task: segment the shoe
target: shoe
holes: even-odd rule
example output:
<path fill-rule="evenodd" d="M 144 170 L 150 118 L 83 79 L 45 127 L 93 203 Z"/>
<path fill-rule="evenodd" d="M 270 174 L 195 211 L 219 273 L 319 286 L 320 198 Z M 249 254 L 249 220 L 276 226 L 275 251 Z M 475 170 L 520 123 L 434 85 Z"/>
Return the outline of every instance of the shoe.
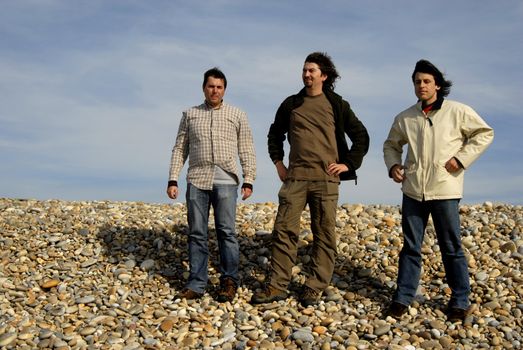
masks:
<path fill-rule="evenodd" d="M 235 282 L 230 278 L 226 278 L 222 281 L 220 289 L 218 292 L 218 295 L 216 299 L 219 302 L 227 302 L 227 301 L 231 302 L 234 298 L 236 294 L 237 288 L 237 286 Z"/>
<path fill-rule="evenodd" d="M 189 300 L 198 299 L 202 297 L 203 295 L 203 293 L 199 293 L 192 290 L 188 288 L 184 288 L 180 293 L 176 295 L 175 299 L 184 299 Z"/>
<path fill-rule="evenodd" d="M 287 292 L 278 290 L 274 288 L 271 286 L 267 286 L 265 289 L 260 292 L 254 293 L 251 299 L 251 304 L 272 303 L 270 302 L 283 300 L 287 298 Z"/>
<path fill-rule="evenodd" d="M 307 307 L 312 305 L 316 305 L 319 301 L 320 300 L 321 292 L 318 292 L 310 288 L 311 287 L 304 286 L 302 291 L 300 294 L 299 300 L 302 306 Z"/>
<path fill-rule="evenodd" d="M 408 306 L 400 303 L 398 302 L 393 301 L 389 306 L 385 312 L 384 315 L 386 316 L 390 316 L 394 318 L 401 318 L 401 316 L 405 314 L 408 310 Z"/>
<path fill-rule="evenodd" d="M 448 308 L 446 313 L 447 315 L 447 320 L 451 322 L 464 321 L 465 318 L 469 315 L 471 311 L 471 307 L 469 305 L 469 307 L 465 309 L 454 307 L 452 307 Z"/>

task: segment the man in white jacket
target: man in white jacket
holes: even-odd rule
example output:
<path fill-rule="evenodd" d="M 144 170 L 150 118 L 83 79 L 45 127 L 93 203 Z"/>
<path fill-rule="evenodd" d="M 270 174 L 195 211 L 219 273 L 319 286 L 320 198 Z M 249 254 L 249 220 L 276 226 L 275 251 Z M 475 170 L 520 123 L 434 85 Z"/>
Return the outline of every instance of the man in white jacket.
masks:
<path fill-rule="evenodd" d="M 422 262 L 421 249 L 429 215 L 431 215 L 439 244 L 448 284 L 452 292 L 447 309 L 447 319 L 452 322 L 465 319 L 470 309 L 470 288 L 467 262 L 461 244 L 459 202 L 463 195 L 464 172 L 486 149 L 492 141 L 494 134 L 492 128 L 469 106 L 444 98 L 449 94 L 452 83 L 445 79 L 441 71 L 428 61 L 420 60 L 416 64 L 412 77 L 415 93 L 418 99 L 417 103 L 396 116 L 387 138 L 383 146 L 384 158 L 390 177 L 396 182 L 402 184 L 402 227 L 404 240 L 399 260 L 399 268 L 396 291 L 385 315 L 399 318 L 405 313 L 415 296 L 419 282 Z M 407 153 L 404 163 L 402 163 L 403 145 L 407 145 Z"/>

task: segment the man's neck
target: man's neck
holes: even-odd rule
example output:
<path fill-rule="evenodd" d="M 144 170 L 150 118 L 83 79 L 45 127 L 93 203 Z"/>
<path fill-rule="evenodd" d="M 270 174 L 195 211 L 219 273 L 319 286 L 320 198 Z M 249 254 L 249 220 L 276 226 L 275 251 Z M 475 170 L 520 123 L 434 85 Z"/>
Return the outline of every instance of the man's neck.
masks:
<path fill-rule="evenodd" d="M 320 95 L 324 92 L 323 91 L 321 88 L 308 88 L 307 86 L 306 91 L 306 93 L 307 95 L 312 97 Z"/>
<path fill-rule="evenodd" d="M 205 103 L 207 106 L 208 107 L 212 109 L 216 109 L 220 108 L 223 103 L 223 100 L 221 100 L 219 104 L 214 105 L 210 103 L 206 100 L 205 99 Z"/>

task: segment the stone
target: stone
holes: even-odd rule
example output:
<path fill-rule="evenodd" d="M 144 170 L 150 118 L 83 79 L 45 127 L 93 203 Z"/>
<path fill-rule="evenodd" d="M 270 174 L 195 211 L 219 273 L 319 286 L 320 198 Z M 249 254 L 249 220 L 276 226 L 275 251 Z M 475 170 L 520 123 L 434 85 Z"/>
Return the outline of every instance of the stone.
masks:
<path fill-rule="evenodd" d="M 52 279 L 44 282 L 39 286 L 44 289 L 49 289 L 57 286 L 60 282 L 58 279 Z"/>
<path fill-rule="evenodd" d="M 0 335 L 0 346 L 5 347 L 3 346 L 7 346 L 13 342 L 17 339 L 17 333 L 13 332 L 10 332 Z"/>
<path fill-rule="evenodd" d="M 0 347 L 25 350 L 38 348 L 65 349 L 111 348 L 116 350 L 161 349 L 194 349 L 245 350 L 250 348 L 265 349 L 386 349 L 521 348 L 523 304 L 520 299 L 523 292 L 522 258 L 523 250 L 523 207 L 501 203 L 463 205 L 461 211 L 463 243 L 470 271 L 472 310 L 463 323 L 448 323 L 444 310 L 450 295 L 433 226 L 430 221 L 423 245 L 423 270 L 414 302 L 402 319 L 384 318 L 382 314 L 392 295 L 397 277 L 399 253 L 402 245 L 400 207 L 381 205 L 342 204 L 337 211 L 336 225 L 338 252 L 333 279 L 318 304 L 303 309 L 297 299 L 299 289 L 308 277 L 308 265 L 313 254 L 309 210 L 305 210 L 301 218 L 300 249 L 287 300 L 254 306 L 249 303 L 252 293 L 266 283 L 270 276 L 271 233 L 278 206 L 273 203 L 237 203 L 237 230 L 241 253 L 240 273 L 242 282 L 233 302 L 219 303 L 214 299 L 220 276 L 216 263 L 219 259 L 215 234 L 210 234 L 209 285 L 202 299 L 180 300 L 174 298 L 188 279 L 187 240 L 187 213 L 184 203 L 169 204 L 105 201 L 24 200 L 0 198 L 0 253 Z"/>
<path fill-rule="evenodd" d="M 386 334 L 390 331 L 391 327 L 389 324 L 385 324 L 385 325 L 380 326 L 374 329 L 374 335 L 378 336 L 378 337 L 382 335 Z"/>

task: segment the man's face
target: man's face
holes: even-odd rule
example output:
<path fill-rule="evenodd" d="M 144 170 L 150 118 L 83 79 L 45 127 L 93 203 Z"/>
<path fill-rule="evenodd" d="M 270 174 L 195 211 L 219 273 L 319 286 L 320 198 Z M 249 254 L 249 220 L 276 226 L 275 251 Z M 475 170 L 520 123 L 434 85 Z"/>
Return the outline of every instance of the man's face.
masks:
<path fill-rule="evenodd" d="M 304 84 L 306 88 L 311 88 L 315 89 L 317 88 L 322 89 L 323 83 L 327 78 L 327 75 L 322 73 L 319 67 L 316 63 L 305 62 L 303 68 L 302 75 L 302 79 Z"/>
<path fill-rule="evenodd" d="M 206 101 L 210 106 L 214 108 L 219 106 L 223 99 L 225 93 L 224 80 L 210 76 L 208 78 L 204 88 L 203 89 Z"/>
<path fill-rule="evenodd" d="M 436 101 L 437 97 L 437 92 L 440 88 L 435 82 L 434 76 L 430 74 L 426 73 L 416 72 L 414 79 L 414 83 L 415 93 L 419 100 L 426 104 L 430 104 Z"/>

